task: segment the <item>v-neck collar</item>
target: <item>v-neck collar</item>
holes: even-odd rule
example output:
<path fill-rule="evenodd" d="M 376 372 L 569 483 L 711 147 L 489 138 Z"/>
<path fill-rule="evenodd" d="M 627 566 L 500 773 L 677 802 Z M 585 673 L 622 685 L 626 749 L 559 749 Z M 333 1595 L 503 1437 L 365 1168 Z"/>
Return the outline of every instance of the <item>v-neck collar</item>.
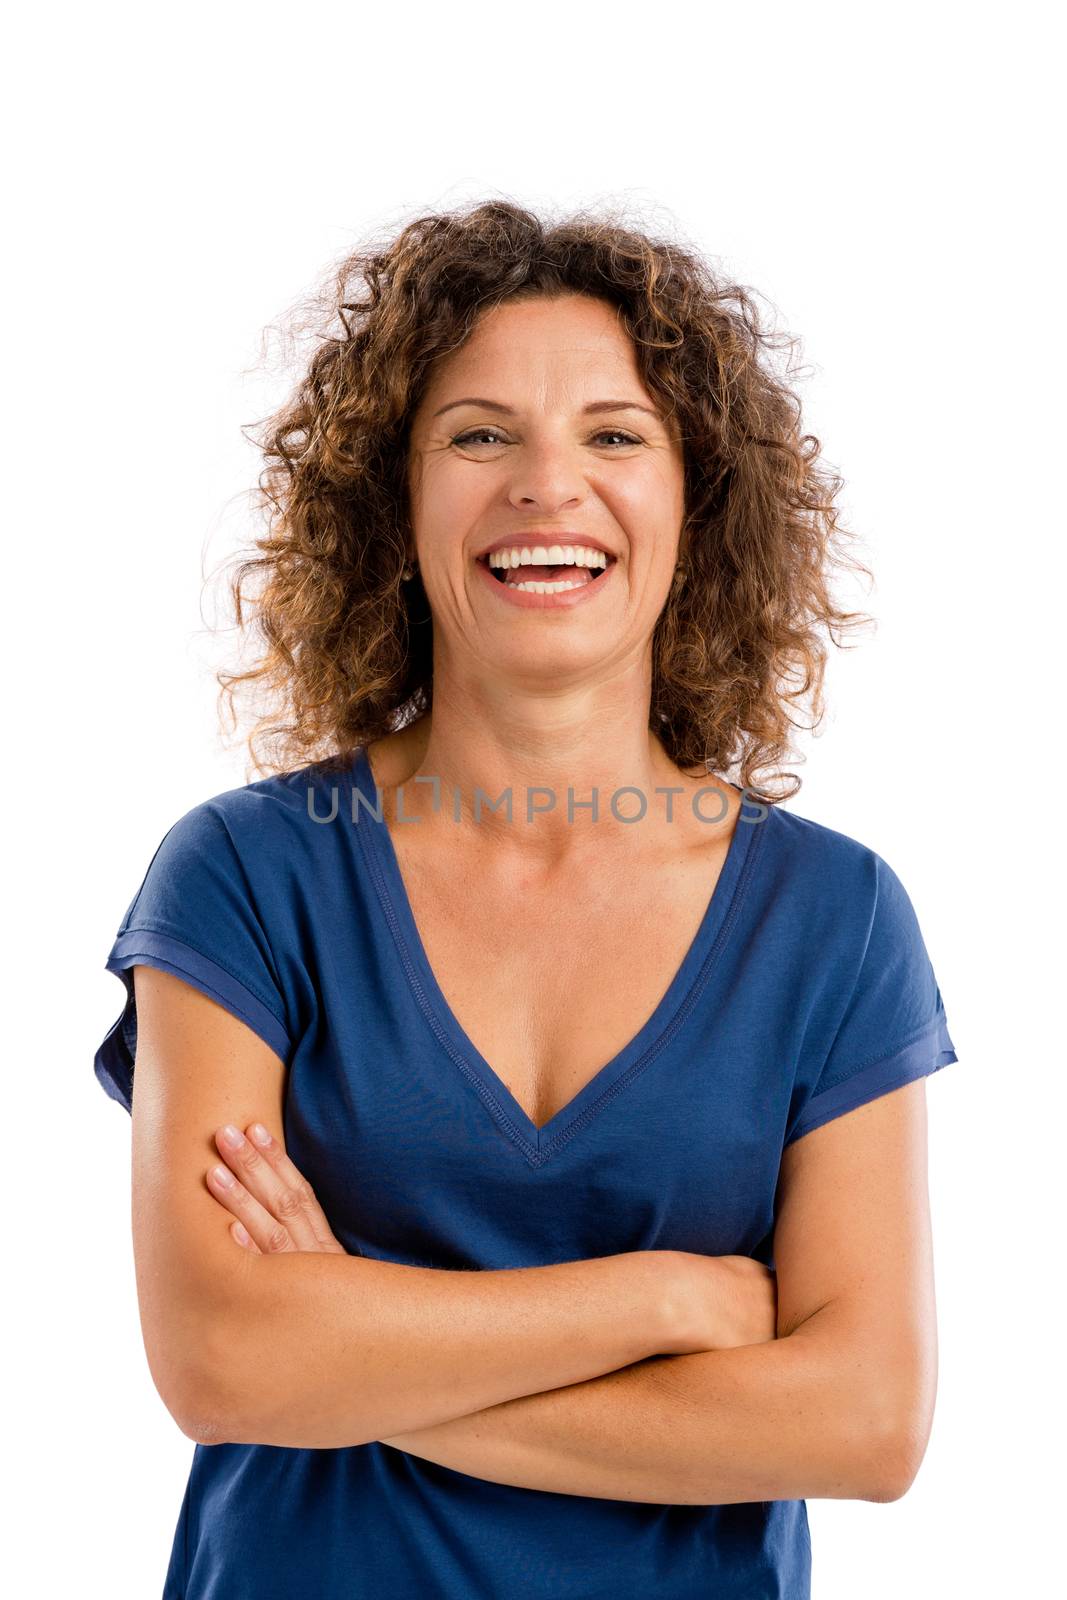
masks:
<path fill-rule="evenodd" d="M 538 1166 L 592 1120 L 619 1093 L 671 1042 L 695 1005 L 735 921 L 757 854 L 757 836 L 763 834 L 773 812 L 760 819 L 744 817 L 744 800 L 721 870 L 696 934 L 665 994 L 641 1029 L 573 1098 L 538 1129 L 460 1024 L 437 981 L 419 933 L 384 813 L 364 745 L 356 754 L 352 776 L 368 805 L 360 807 L 355 829 L 414 996 L 444 1050 L 472 1084 L 491 1114 L 534 1166 Z"/>

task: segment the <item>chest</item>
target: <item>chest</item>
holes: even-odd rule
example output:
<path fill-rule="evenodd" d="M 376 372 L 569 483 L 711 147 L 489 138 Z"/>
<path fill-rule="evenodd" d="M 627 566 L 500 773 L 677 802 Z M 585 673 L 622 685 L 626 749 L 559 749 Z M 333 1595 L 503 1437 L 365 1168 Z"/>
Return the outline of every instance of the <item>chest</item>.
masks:
<path fill-rule="evenodd" d="M 634 1039 L 656 1010 L 683 963 L 705 919 L 729 846 L 718 839 L 646 861 L 590 858 L 584 864 L 548 872 L 532 867 L 504 870 L 398 841 L 395 846 L 409 904 L 427 960 L 455 1021 L 537 1128 L 543 1127 Z"/>

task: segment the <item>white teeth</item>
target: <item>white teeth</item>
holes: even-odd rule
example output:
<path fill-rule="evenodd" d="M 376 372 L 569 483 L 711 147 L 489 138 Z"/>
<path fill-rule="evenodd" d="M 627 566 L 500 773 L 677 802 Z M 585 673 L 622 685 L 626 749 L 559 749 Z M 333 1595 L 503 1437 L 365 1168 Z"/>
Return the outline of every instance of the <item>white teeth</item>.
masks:
<path fill-rule="evenodd" d="M 605 552 L 588 547 L 555 545 L 550 547 L 512 547 L 492 551 L 487 559 L 490 566 L 496 568 L 513 568 L 522 565 L 575 565 L 587 568 L 606 568 L 608 558 Z"/>
<path fill-rule="evenodd" d="M 553 582 L 533 581 L 525 581 L 518 583 L 509 583 L 505 586 L 526 592 L 546 594 L 586 586 L 584 583 L 578 583 L 567 580 L 562 580 Z"/>

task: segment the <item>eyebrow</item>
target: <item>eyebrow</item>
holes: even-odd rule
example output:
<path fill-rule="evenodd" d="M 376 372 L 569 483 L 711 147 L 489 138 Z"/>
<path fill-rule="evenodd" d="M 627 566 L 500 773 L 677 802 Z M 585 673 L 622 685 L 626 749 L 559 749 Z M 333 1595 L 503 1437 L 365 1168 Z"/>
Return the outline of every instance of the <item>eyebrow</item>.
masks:
<path fill-rule="evenodd" d="M 622 410 L 635 410 L 643 412 L 653 417 L 658 421 L 663 421 L 662 415 L 650 408 L 633 402 L 620 400 L 603 400 L 591 402 L 583 408 L 585 414 L 589 415 Z M 433 414 L 435 419 L 450 410 L 465 405 L 472 405 L 493 410 L 506 415 L 515 416 L 515 409 L 505 404 L 481 397 L 466 397 L 446 404 Z"/>

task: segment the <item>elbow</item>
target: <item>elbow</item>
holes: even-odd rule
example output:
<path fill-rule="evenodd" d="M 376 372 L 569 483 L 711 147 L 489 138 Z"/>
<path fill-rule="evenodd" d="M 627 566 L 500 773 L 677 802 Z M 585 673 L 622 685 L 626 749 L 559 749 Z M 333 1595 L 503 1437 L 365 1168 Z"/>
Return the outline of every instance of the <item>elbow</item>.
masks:
<path fill-rule="evenodd" d="M 894 1352 L 877 1362 L 881 1377 L 877 1392 L 867 1394 L 869 1423 L 866 1456 L 866 1489 L 862 1497 L 877 1503 L 886 1503 L 901 1499 L 914 1483 L 924 1458 L 931 1431 L 936 1397 L 936 1364 L 921 1346 L 904 1361 Z"/>
<path fill-rule="evenodd" d="M 173 1418 L 185 1436 L 197 1444 L 208 1445 L 261 1442 L 253 1425 L 249 1397 L 223 1381 L 221 1370 L 215 1369 L 209 1373 L 201 1373 L 187 1382 L 173 1403 L 166 1402 Z"/>
<path fill-rule="evenodd" d="M 216 1383 L 207 1383 L 199 1372 L 177 1373 L 173 1364 L 166 1368 L 166 1376 L 162 1375 L 159 1363 L 149 1356 L 149 1364 L 157 1392 L 170 1415 L 182 1433 L 195 1443 L 207 1445 L 235 1441 L 229 1433 L 230 1406 L 223 1401 Z"/>
<path fill-rule="evenodd" d="M 895 1418 L 890 1424 L 872 1427 L 867 1451 L 865 1489 L 861 1498 L 876 1503 L 887 1503 L 899 1500 L 908 1492 L 915 1480 L 924 1457 L 928 1438 L 928 1430 L 909 1415 Z"/>
<path fill-rule="evenodd" d="M 193 1408 L 186 1408 L 179 1414 L 172 1413 L 182 1433 L 196 1444 L 207 1445 L 238 1442 L 230 1437 L 229 1431 L 222 1426 L 214 1413 Z"/>
<path fill-rule="evenodd" d="M 182 1433 L 197 1444 L 212 1445 L 222 1443 L 253 1442 L 253 1434 L 246 1431 L 249 1397 L 238 1383 L 231 1327 L 198 1319 L 196 1325 L 168 1338 L 165 1348 L 146 1348 L 151 1373 L 159 1396 Z"/>
<path fill-rule="evenodd" d="M 254 1392 L 253 1383 L 257 1369 L 254 1361 L 233 1362 L 234 1351 L 244 1347 L 233 1344 L 232 1328 L 216 1330 L 218 1339 L 212 1340 L 214 1359 L 200 1363 L 184 1389 L 179 1425 L 186 1436 L 203 1445 L 266 1443 L 270 1441 L 259 1421 L 258 1394 Z"/>
<path fill-rule="evenodd" d="M 289 1364 L 266 1358 L 270 1341 L 261 1339 L 262 1323 L 246 1305 L 233 1304 L 198 1326 L 194 1357 L 187 1361 L 181 1379 L 172 1385 L 173 1403 L 168 1407 L 184 1434 L 196 1443 L 206 1445 L 230 1444 L 302 1447 L 304 1386 Z"/>

